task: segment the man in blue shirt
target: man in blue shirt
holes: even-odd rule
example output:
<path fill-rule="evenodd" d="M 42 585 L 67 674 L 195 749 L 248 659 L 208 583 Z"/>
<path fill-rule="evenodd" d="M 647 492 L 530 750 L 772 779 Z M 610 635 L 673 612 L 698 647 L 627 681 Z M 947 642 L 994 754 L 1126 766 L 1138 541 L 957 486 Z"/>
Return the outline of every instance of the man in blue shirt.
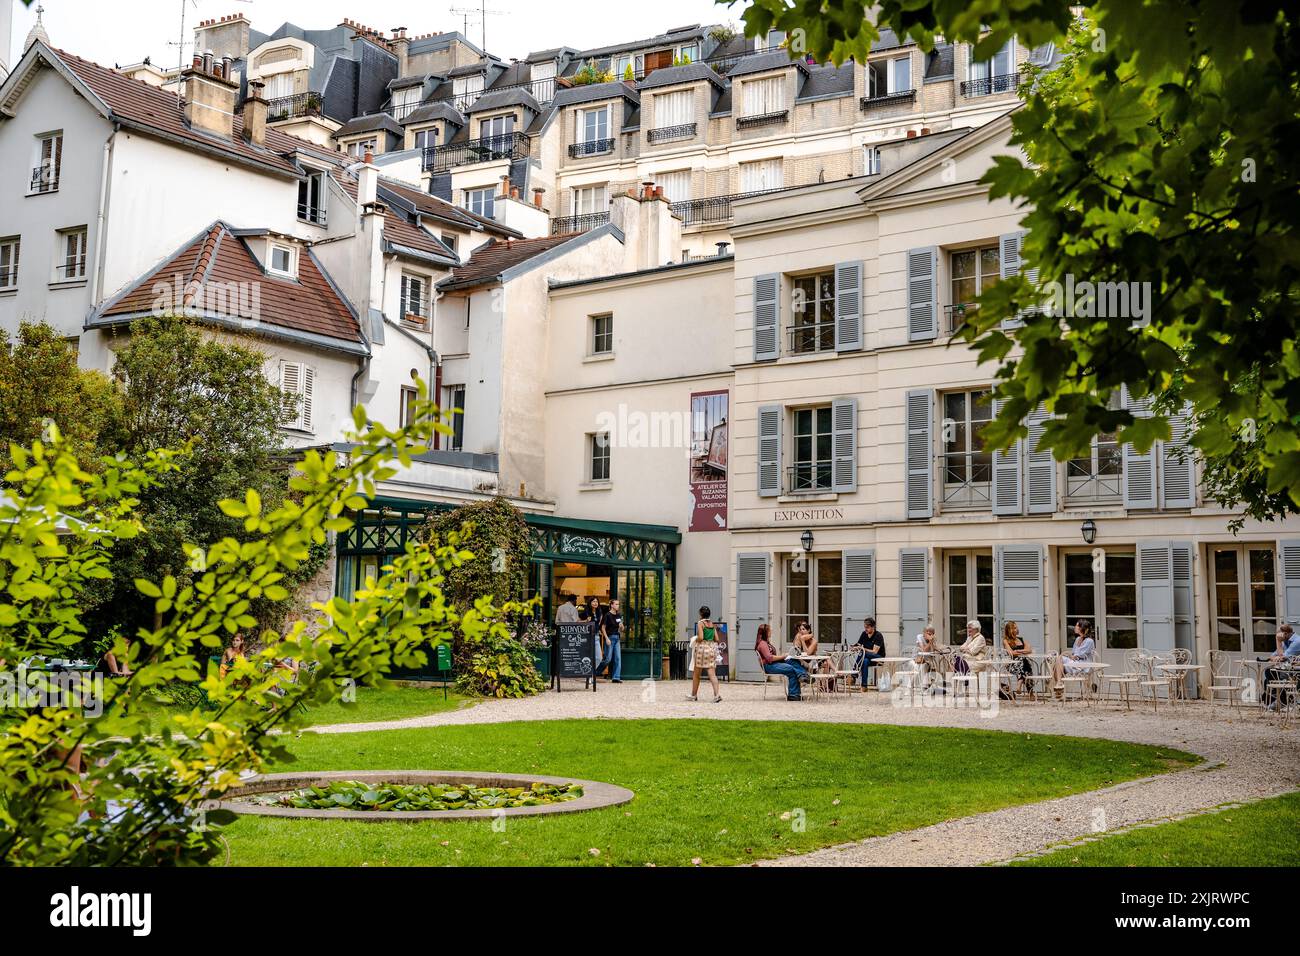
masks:
<path fill-rule="evenodd" d="M 1300 663 L 1300 638 L 1289 623 L 1281 623 L 1276 633 L 1277 653 L 1268 660 L 1272 662 L 1294 664 Z M 1277 681 L 1290 681 L 1295 673 L 1294 669 L 1270 668 L 1264 671 L 1265 693 L 1268 694 L 1268 684 Z M 1267 705 L 1269 710 L 1275 710 L 1280 702 L 1276 699 L 1271 699 Z"/>

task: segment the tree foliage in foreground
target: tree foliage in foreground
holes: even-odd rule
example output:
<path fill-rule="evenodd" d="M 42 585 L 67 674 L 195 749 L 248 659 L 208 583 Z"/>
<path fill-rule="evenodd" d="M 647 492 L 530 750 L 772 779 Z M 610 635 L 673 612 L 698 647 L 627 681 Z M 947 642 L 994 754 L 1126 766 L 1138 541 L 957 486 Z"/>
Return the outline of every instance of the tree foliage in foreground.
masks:
<path fill-rule="evenodd" d="M 347 457 L 307 451 L 291 482 L 292 497 L 269 509 L 255 490 L 220 503 L 224 513 L 241 524 L 248 537 L 186 547 L 189 578 L 168 574 L 135 582 L 158 616 L 158 626 L 140 629 L 130 647 L 120 638 L 113 650 L 133 670 L 129 678 L 108 683 L 100 710 L 68 698 L 14 701 L 13 694 L 41 686 L 44 675 L 18 667 L 34 655 L 59 658 L 85 638 L 80 605 L 86 589 L 107 575 L 111 547 L 140 535 L 137 498 L 179 466 L 180 456 L 169 450 L 150 451 L 137 465 L 120 455 L 87 472 L 54 431 L 50 442 L 10 448 L 9 500 L 0 504 L 0 662 L 0 693 L 12 694 L 0 712 L 0 861 L 9 865 L 89 865 L 202 863 L 218 853 L 223 811 L 201 812 L 245 773 L 288 758 L 286 737 L 272 732 L 299 724 L 301 705 L 327 703 L 347 687 L 376 685 L 390 668 L 425 664 L 423 647 L 460 635 L 473 640 L 504 636 L 506 615 L 526 609 L 481 598 L 471 607 L 455 607 L 441 592 L 445 574 L 471 558 L 453 531 L 440 542 L 411 542 L 404 553 L 358 589 L 350 602 L 337 597 L 315 607 L 319 632 L 312 638 L 301 620 L 282 633 L 260 627 L 250 612 L 256 601 L 282 602 L 291 597 L 283 582 L 330 533 L 350 528 L 349 512 L 365 507 L 378 482 L 396 473 L 442 424 L 421 388 L 421 424 L 393 431 L 356 413 L 356 449 Z M 214 709 L 174 715 L 161 736 L 147 737 L 139 705 L 151 689 L 175 680 L 200 681 Z M 224 637 L 241 630 L 256 638 L 254 649 L 223 678 L 207 659 L 220 652 Z M 292 657 L 303 664 L 299 683 L 290 683 L 272 661 Z"/>
<path fill-rule="evenodd" d="M 1209 492 L 1252 517 L 1267 519 L 1300 510 L 1300 355 L 1296 348 L 1300 203 L 1300 43 L 1292 7 L 1278 2 L 1221 3 L 1216 0 L 1098 0 L 1075 30 L 1068 0 L 882 0 L 874 23 L 865 19 L 870 5 L 851 0 L 754 0 L 743 15 L 747 35 L 786 30 L 792 50 L 825 61 L 864 60 L 881 26 L 929 50 L 937 36 L 976 44 L 975 56 L 986 59 L 1012 36 L 1029 46 L 1055 41 L 1065 50 L 1065 63 L 1020 85 L 1025 106 L 1013 117 L 1013 139 L 1027 159 L 1002 158 L 985 177 L 992 197 L 1007 197 L 1026 206 L 1024 270 L 1038 269 L 1038 290 L 1023 280 L 998 284 L 981 298 L 979 314 L 964 338 L 999 367 L 996 393 L 1005 403 L 984 439 L 1002 448 L 1024 433 L 1022 418 L 1042 402 L 1056 414 L 1042 440 L 1060 459 L 1082 454 L 1094 434 L 1113 431 L 1142 450 L 1169 434 L 1168 413 L 1190 402 Z M 1133 329 L 1131 317 L 1031 314 L 1021 329 L 1003 330 L 1001 318 L 1041 304 L 1044 285 L 1076 281 L 1150 284 L 1150 323 Z M 1123 384 L 1137 398 L 1154 397 L 1156 414 L 1143 420 L 1108 405 Z"/>

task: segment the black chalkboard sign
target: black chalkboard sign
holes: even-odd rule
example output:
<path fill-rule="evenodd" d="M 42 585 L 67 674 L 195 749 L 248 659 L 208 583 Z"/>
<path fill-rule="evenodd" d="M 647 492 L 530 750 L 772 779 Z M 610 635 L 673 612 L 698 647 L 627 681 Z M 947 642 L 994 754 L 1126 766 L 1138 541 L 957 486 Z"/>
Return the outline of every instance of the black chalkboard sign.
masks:
<path fill-rule="evenodd" d="M 553 664 L 554 685 L 559 691 L 561 679 L 568 678 L 588 680 L 592 678 L 598 663 L 596 648 L 596 630 L 593 622 L 574 622 L 556 624 L 556 635 L 552 644 L 554 657 Z M 596 682 L 592 679 L 591 684 L 594 692 Z"/>

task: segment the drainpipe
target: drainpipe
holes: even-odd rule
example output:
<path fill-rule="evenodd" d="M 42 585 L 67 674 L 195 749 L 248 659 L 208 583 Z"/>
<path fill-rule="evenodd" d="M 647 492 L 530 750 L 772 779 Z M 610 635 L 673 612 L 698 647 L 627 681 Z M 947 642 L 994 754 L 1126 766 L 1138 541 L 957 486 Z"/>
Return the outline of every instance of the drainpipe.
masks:
<path fill-rule="evenodd" d="M 103 146 L 100 192 L 96 224 L 96 254 L 93 261 L 93 274 L 89 285 L 92 299 L 89 307 L 93 310 L 103 299 L 102 279 L 105 250 L 104 238 L 111 184 L 110 169 L 113 157 L 115 137 L 120 128 L 116 122 Z"/>

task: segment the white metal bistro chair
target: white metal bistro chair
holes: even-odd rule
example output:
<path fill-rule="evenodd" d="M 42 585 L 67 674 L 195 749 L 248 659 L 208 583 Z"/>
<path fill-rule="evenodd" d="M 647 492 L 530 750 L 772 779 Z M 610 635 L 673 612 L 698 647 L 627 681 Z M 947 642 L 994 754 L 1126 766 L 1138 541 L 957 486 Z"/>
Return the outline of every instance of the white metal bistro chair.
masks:
<path fill-rule="evenodd" d="M 852 646 L 839 653 L 838 660 L 833 659 L 834 672 L 836 676 L 839 689 L 845 693 L 850 693 L 855 686 L 860 693 L 866 693 L 867 687 L 861 682 L 861 669 L 866 649 L 858 646 Z"/>
<path fill-rule="evenodd" d="M 1210 683 L 1208 687 L 1211 711 L 1215 709 L 1216 703 L 1225 698 L 1230 716 L 1235 709 L 1240 709 L 1244 691 L 1243 676 L 1239 672 L 1239 667 L 1229 654 L 1221 650 L 1211 649 L 1209 655 Z"/>
<path fill-rule="evenodd" d="M 837 659 L 841 652 L 834 651 L 824 656 L 827 660 L 810 662 L 806 665 L 809 675 L 809 688 L 814 696 L 819 696 L 824 693 L 834 694 L 838 677 L 836 673 L 836 665 Z"/>
<path fill-rule="evenodd" d="M 1159 664 L 1172 662 L 1167 655 L 1139 651 L 1137 661 L 1143 672 L 1138 684 L 1141 697 L 1144 702 L 1149 693 L 1153 707 L 1153 712 L 1158 712 L 1159 692 L 1163 689 L 1166 695 L 1166 701 L 1171 700 L 1173 691 L 1169 677 L 1161 675 L 1157 668 Z"/>
<path fill-rule="evenodd" d="M 1116 701 L 1122 700 L 1126 711 L 1131 710 L 1131 699 L 1134 689 L 1140 691 L 1139 684 L 1144 676 L 1138 659 L 1141 653 L 1136 649 L 1129 649 L 1124 652 L 1124 662 L 1123 671 L 1119 673 L 1103 675 L 1102 679 L 1106 680 L 1106 694 L 1109 699 L 1111 692 L 1117 692 Z"/>

